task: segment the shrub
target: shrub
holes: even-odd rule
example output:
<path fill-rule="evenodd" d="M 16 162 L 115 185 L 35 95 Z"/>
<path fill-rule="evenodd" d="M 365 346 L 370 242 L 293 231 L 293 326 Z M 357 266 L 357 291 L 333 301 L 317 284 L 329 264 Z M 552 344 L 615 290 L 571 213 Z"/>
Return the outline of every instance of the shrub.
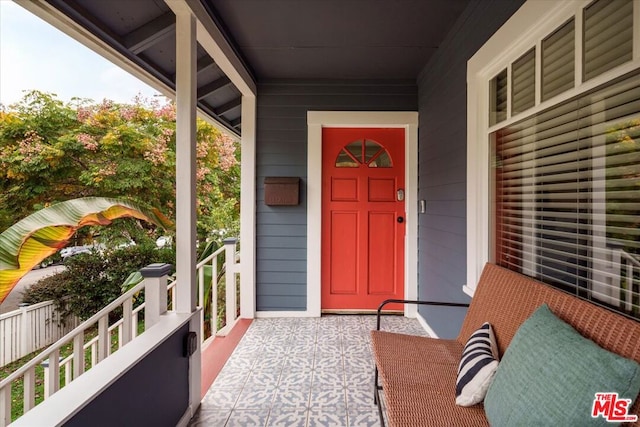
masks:
<path fill-rule="evenodd" d="M 121 294 L 121 285 L 131 273 L 154 262 L 175 264 L 175 251 L 169 248 L 158 249 L 150 245 L 137 245 L 109 251 L 102 254 L 96 252 L 88 254 L 81 254 L 68 258 L 65 262 L 66 270 L 56 275 L 43 279 L 25 291 L 23 301 L 32 303 L 40 298 L 54 299 L 63 316 L 73 313 L 83 320 L 88 318 L 107 305 Z M 67 304 L 61 304 L 63 296 Z"/>
<path fill-rule="evenodd" d="M 46 277 L 40 280 L 24 290 L 22 296 L 22 302 L 32 305 L 41 302 L 52 300 L 59 300 L 64 297 L 65 293 L 64 286 L 69 276 L 67 271 L 63 270 L 54 275 Z"/>

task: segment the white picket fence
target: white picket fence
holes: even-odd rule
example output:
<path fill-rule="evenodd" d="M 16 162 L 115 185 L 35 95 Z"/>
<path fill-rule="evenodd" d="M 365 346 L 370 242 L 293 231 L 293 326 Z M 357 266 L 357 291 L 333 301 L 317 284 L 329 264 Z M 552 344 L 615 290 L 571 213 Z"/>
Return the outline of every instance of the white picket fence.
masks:
<path fill-rule="evenodd" d="M 54 301 L 46 301 L 40 303 L 23 307 L 17 310 L 0 315 L 0 367 L 4 366 L 29 354 L 53 343 L 72 330 L 79 324 L 79 320 L 73 315 L 69 316 L 64 323 L 60 322 L 60 315 L 55 309 Z"/>

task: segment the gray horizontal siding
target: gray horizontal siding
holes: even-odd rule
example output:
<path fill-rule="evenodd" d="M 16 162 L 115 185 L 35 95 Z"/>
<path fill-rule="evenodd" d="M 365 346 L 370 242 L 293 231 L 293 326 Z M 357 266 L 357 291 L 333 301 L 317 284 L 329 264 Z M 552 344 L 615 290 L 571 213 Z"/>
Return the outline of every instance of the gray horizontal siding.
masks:
<path fill-rule="evenodd" d="M 257 123 L 256 200 L 257 205 L 256 244 L 256 306 L 258 311 L 306 311 L 306 229 L 307 225 L 306 196 L 307 150 L 307 111 L 417 111 L 417 87 L 414 82 L 362 81 L 283 81 L 264 82 L 258 85 Z M 299 206 L 265 206 L 264 201 L 264 178 L 269 176 L 296 176 L 301 178 L 301 202 Z"/>
<path fill-rule="evenodd" d="M 472 0 L 430 61 L 422 71 L 418 79 L 419 91 L 419 199 L 426 199 L 426 214 L 419 215 L 419 298 L 423 299 L 456 302 L 468 302 L 469 298 L 462 291 L 466 278 L 466 63 L 486 41 L 522 4 L 524 0 Z M 466 310 L 444 308 L 422 307 L 419 311 L 440 337 L 456 337 Z"/>

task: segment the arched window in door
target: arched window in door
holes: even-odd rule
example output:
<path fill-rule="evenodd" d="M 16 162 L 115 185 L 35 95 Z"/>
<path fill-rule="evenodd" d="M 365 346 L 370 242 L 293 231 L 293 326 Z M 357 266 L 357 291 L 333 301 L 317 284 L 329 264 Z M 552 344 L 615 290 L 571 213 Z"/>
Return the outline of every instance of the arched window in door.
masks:
<path fill-rule="evenodd" d="M 368 139 L 352 141 L 342 149 L 336 158 L 335 167 L 340 168 L 357 168 L 363 166 L 371 168 L 390 168 L 393 166 L 391 158 L 386 149 L 376 142 Z"/>

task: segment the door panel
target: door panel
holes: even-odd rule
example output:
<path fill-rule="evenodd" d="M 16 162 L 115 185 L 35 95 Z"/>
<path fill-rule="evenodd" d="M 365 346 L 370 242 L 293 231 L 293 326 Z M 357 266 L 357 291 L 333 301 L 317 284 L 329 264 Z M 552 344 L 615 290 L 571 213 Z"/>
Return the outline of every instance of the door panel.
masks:
<path fill-rule="evenodd" d="M 333 178 L 332 181 L 332 194 L 331 201 L 351 201 L 356 202 L 358 199 L 357 191 L 358 189 L 358 178 Z"/>
<path fill-rule="evenodd" d="M 395 212 L 371 212 L 369 215 L 369 237 L 368 241 L 369 267 L 369 293 L 379 295 L 395 295 L 396 257 L 396 235 L 395 231 L 396 221 L 396 216 Z"/>
<path fill-rule="evenodd" d="M 330 261 L 333 267 L 331 270 L 330 291 L 333 294 L 346 294 L 353 295 L 357 293 L 358 273 L 357 269 L 358 263 L 358 219 L 359 213 L 355 211 L 353 212 L 332 212 L 331 222 L 332 226 L 331 233 L 331 242 Z"/>
<path fill-rule="evenodd" d="M 394 178 L 389 178 L 377 179 L 369 178 L 369 202 L 394 202 L 396 197 L 396 184 Z"/>
<path fill-rule="evenodd" d="M 404 129 L 368 128 L 324 128 L 323 132 L 322 251 L 322 297 L 321 306 L 323 310 L 374 310 L 386 298 L 404 298 L 404 240 L 405 232 L 404 215 L 404 201 L 398 197 L 398 190 L 404 191 Z M 390 309 L 403 309 L 400 305 Z"/>

